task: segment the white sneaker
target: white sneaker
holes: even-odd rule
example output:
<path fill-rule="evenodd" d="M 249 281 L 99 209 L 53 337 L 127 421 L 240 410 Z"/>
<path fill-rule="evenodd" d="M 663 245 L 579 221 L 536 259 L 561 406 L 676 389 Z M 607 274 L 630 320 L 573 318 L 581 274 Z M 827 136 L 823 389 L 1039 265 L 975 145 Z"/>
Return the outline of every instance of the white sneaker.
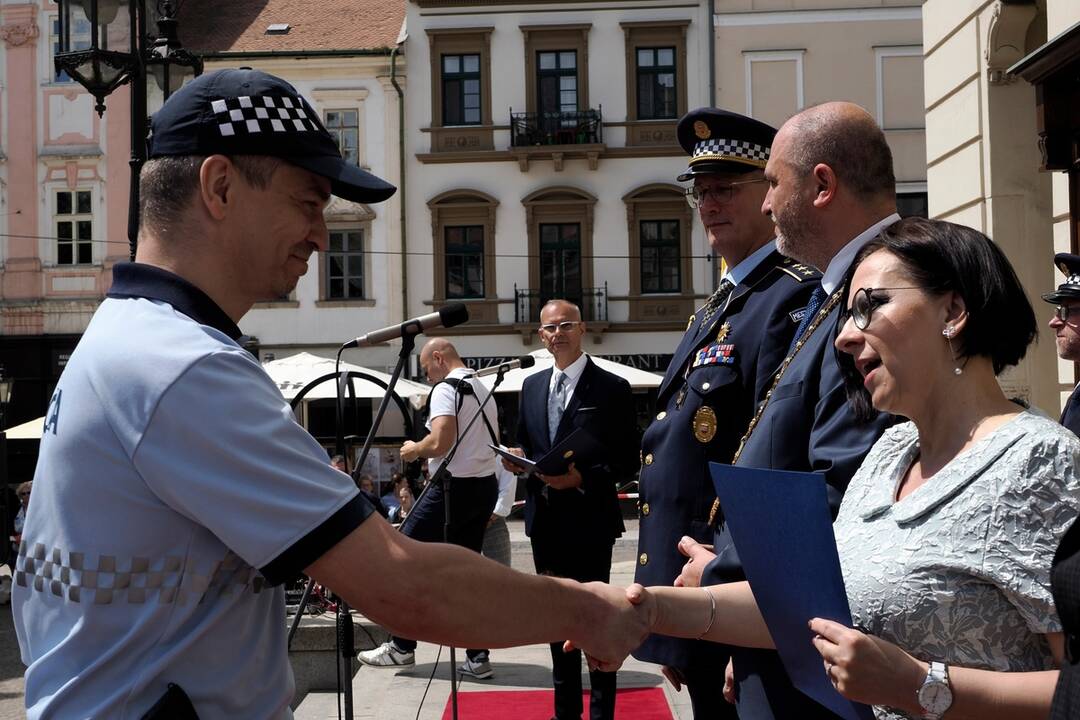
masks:
<path fill-rule="evenodd" d="M 465 662 L 458 667 L 458 672 L 463 675 L 469 676 L 479 680 L 483 680 L 490 679 L 493 675 L 489 660 L 484 659 L 474 661 L 467 657 Z"/>
<path fill-rule="evenodd" d="M 403 652 L 394 647 L 391 640 L 371 650 L 359 652 L 357 657 L 361 663 L 374 667 L 410 667 L 415 665 L 414 652 Z"/>

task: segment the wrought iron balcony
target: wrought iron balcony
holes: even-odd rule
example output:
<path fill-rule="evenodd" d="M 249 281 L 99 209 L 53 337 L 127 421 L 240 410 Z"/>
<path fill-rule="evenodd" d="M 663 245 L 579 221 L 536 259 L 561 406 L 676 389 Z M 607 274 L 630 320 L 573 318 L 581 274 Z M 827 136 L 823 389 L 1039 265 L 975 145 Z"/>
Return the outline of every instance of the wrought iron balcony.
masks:
<path fill-rule="evenodd" d="M 608 318 L 608 297 L 607 282 L 603 287 L 591 288 L 583 288 L 580 294 L 554 295 L 549 292 L 533 289 L 514 287 L 515 301 L 515 323 L 522 324 L 539 323 L 539 313 L 544 304 L 554 298 L 566 299 L 578 305 L 582 313 L 582 319 L 587 322 L 606 322 Z"/>
<path fill-rule="evenodd" d="M 582 145 L 602 143 L 602 108 L 568 112 L 535 112 L 511 113 L 511 147 L 523 147 L 553 145 Z"/>

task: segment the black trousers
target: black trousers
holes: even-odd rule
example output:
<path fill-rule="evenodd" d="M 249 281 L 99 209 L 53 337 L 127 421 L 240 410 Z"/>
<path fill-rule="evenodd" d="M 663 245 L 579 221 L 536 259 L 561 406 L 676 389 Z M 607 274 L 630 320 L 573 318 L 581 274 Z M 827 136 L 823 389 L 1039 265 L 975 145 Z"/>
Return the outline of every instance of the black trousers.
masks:
<path fill-rule="evenodd" d="M 722 691 L 728 656 L 721 659 L 718 652 L 709 657 L 710 663 L 700 662 L 692 656 L 690 666 L 681 669 L 684 675 L 686 687 L 690 697 L 695 720 L 738 720 L 736 706 L 724 700 Z M 717 646 L 718 648 L 726 650 L 726 646 Z"/>
<path fill-rule="evenodd" d="M 413 539 L 424 542 L 444 542 L 444 530 L 448 541 L 479 553 L 482 547 L 484 531 L 498 497 L 498 483 L 494 474 L 482 477 L 458 478 L 448 476 L 439 484 L 429 486 L 401 526 L 401 532 Z M 395 646 L 402 651 L 411 652 L 415 650 L 417 641 L 393 636 L 392 640 Z M 447 529 L 445 505 L 448 493 L 450 506 L 450 523 Z"/>
<path fill-rule="evenodd" d="M 533 558 L 537 573 L 573 579 L 582 582 L 598 581 L 609 583 L 613 540 L 596 543 L 574 543 L 564 537 L 532 539 Z M 583 710 L 581 672 L 582 653 L 576 649 L 568 653 L 563 651 L 563 642 L 550 644 L 553 667 L 554 717 L 558 720 L 580 720 Z M 616 672 L 590 671 L 590 720 L 613 720 L 615 714 Z"/>

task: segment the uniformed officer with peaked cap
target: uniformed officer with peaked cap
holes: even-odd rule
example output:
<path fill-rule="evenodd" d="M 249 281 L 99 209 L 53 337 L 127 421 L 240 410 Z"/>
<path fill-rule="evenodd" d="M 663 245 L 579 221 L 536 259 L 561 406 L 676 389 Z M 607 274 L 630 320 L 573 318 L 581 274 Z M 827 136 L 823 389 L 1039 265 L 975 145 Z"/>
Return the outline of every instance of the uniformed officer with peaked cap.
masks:
<path fill-rule="evenodd" d="M 644 585 L 671 585 L 686 561 L 676 546 L 684 535 L 706 543 L 712 536 L 707 520 L 715 495 L 708 470 L 709 461 L 730 462 L 757 404 L 763 397 L 800 324 L 809 297 L 821 277 L 817 270 L 784 257 L 775 250 L 773 222 L 760 211 L 767 187 L 762 174 L 776 129 L 749 117 L 720 109 L 702 108 L 689 113 L 678 122 L 678 140 L 690 157 L 687 169 L 677 179 L 694 183 L 686 190 L 689 203 L 697 209 L 714 253 L 724 260 L 726 269 L 719 287 L 691 316 L 658 392 L 656 417 L 644 435 L 641 453 L 639 551 L 635 581 Z M 734 709 L 723 700 L 721 677 L 728 658 L 727 647 L 706 642 L 651 636 L 634 655 L 638 659 L 664 665 L 669 679 L 688 686 L 696 718 L 735 718 Z"/>
<path fill-rule="evenodd" d="M 1080 255 L 1060 253 L 1055 256 L 1055 266 L 1066 276 L 1055 292 L 1047 293 L 1042 296 L 1045 301 L 1057 306 L 1054 315 L 1049 322 L 1049 327 L 1055 331 L 1058 354 L 1063 360 L 1080 361 Z M 1080 401 L 1075 388 L 1063 410 L 1060 420 L 1061 424 L 1080 436 Z"/>

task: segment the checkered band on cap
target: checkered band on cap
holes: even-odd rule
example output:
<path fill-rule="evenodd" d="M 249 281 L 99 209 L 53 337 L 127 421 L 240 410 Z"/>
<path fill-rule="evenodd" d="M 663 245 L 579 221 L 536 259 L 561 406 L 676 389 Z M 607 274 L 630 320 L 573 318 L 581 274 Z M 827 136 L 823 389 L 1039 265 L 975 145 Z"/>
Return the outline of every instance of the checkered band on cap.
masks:
<path fill-rule="evenodd" d="M 319 132 L 320 127 L 318 123 L 308 112 L 304 103 L 297 97 L 262 95 L 211 100 L 211 106 L 218 123 L 218 129 L 222 137 L 263 133 L 304 132 Z"/>
<path fill-rule="evenodd" d="M 1068 285 L 1076 285 L 1080 286 L 1080 274 L 1070 273 L 1063 284 Z"/>
<path fill-rule="evenodd" d="M 689 162 L 691 166 L 698 162 L 713 161 L 733 161 L 760 167 L 764 167 L 769 157 L 770 148 L 759 144 L 747 141 L 716 138 L 701 141 L 695 145 L 693 155 Z"/>

